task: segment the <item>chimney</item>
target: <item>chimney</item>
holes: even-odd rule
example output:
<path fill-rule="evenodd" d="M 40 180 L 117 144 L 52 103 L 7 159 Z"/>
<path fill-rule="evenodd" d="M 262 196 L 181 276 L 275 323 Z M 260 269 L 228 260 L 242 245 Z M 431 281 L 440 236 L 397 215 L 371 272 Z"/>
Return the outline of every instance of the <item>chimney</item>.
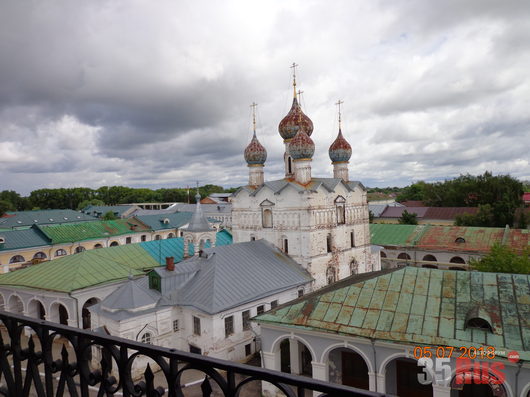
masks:
<path fill-rule="evenodd" d="M 166 257 L 166 270 L 169 271 L 174 271 L 175 269 L 174 261 L 174 257 Z"/>

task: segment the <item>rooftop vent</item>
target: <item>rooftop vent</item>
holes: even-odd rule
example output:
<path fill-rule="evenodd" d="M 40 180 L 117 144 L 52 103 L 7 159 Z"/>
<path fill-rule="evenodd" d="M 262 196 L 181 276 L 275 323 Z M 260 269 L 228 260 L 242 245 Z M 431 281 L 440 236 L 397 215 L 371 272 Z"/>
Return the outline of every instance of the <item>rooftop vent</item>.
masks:
<path fill-rule="evenodd" d="M 469 328 L 476 329 L 480 329 L 487 330 L 493 333 L 493 329 L 491 317 L 487 311 L 483 307 L 475 306 L 469 310 L 466 316 L 465 329 Z"/>

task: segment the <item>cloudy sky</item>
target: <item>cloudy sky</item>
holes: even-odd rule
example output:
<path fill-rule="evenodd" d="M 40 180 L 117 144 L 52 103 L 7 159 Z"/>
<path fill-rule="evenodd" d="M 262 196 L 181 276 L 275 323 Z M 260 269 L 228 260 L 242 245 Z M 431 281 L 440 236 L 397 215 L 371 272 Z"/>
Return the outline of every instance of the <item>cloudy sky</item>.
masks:
<path fill-rule="evenodd" d="M 433 181 L 469 173 L 509 174 L 521 179 L 530 179 L 530 9 L 527 0 L 293 1 L 38 1 L 4 0 L 0 6 L 0 190 L 13 189 L 25 195 L 36 188 L 115 185 L 139 187 L 182 187 L 196 182 L 236 186 L 246 183 L 248 172 L 242 154 L 252 135 L 250 103 L 258 102 L 258 137 L 269 153 L 265 170 L 267 180 L 283 176 L 283 145 L 276 126 L 290 108 L 292 97 L 290 63 L 297 62 L 303 109 L 313 119 L 316 148 L 312 174 L 327 177 L 332 171 L 327 151 L 338 130 L 336 101 L 343 99 L 343 132 L 355 151 L 350 162 L 350 176 L 368 186 L 402 186 L 418 180 Z"/>

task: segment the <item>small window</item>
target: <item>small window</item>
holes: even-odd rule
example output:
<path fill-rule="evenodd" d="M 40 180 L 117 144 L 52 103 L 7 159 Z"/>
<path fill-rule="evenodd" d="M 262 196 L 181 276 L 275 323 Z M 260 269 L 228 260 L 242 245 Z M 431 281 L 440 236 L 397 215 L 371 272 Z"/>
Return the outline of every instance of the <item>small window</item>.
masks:
<path fill-rule="evenodd" d="M 85 251 L 85 248 L 83 246 L 79 246 L 75 248 L 75 253 L 80 253 Z"/>
<path fill-rule="evenodd" d="M 67 255 L 67 252 L 63 249 L 58 249 L 59 250 L 56 250 L 55 254 L 56 258 L 58 256 L 63 256 Z"/>
<path fill-rule="evenodd" d="M 152 343 L 152 337 L 150 333 L 144 333 L 141 338 L 141 342 L 143 343 L 150 344 Z"/>
<path fill-rule="evenodd" d="M 298 297 L 299 298 L 303 296 L 304 294 L 304 289 L 299 289 L 297 293 Z"/>
<path fill-rule="evenodd" d="M 201 335 L 201 325 L 200 318 L 193 316 L 193 331 L 195 335 Z"/>
<path fill-rule="evenodd" d="M 25 262 L 25 258 L 23 256 L 19 255 L 16 255 L 12 257 L 9 262 L 10 264 L 12 263 L 16 263 Z"/>
<path fill-rule="evenodd" d="M 326 249 L 328 253 L 332 252 L 332 247 L 331 234 L 328 234 L 326 238 Z"/>
<path fill-rule="evenodd" d="M 338 196 L 335 200 L 336 209 L 337 223 L 338 224 L 345 224 L 345 204 L 346 200 L 342 196 Z"/>
<path fill-rule="evenodd" d="M 189 349 L 190 353 L 199 354 L 199 355 L 203 353 L 202 352 L 201 349 L 195 346 L 191 345 L 189 345 Z"/>
<path fill-rule="evenodd" d="M 111 242 L 110 247 L 118 246 L 120 244 L 116 241 L 112 241 L 114 242 Z"/>
<path fill-rule="evenodd" d="M 285 238 L 283 240 L 283 249 L 286 254 L 288 254 L 289 250 L 288 247 L 288 240 L 289 239 Z"/>
<path fill-rule="evenodd" d="M 250 241 L 255 241 L 256 239 L 256 237 L 255 236 L 251 236 L 250 239 Z"/>
<path fill-rule="evenodd" d="M 43 252 L 37 252 L 33 257 L 33 259 L 36 259 L 43 260 L 47 258 L 46 254 Z"/>
<path fill-rule="evenodd" d="M 250 317 L 250 310 L 246 310 L 242 312 L 242 324 L 243 330 L 248 330 L 251 328 Z"/>
<path fill-rule="evenodd" d="M 271 309 L 273 309 L 277 307 L 278 305 L 278 300 L 275 300 L 271 302 Z"/>
<path fill-rule="evenodd" d="M 245 356 L 248 356 L 252 354 L 251 349 L 251 344 L 246 344 L 245 347 Z"/>
<path fill-rule="evenodd" d="M 126 244 L 131 244 L 132 240 L 132 238 L 130 237 L 126 237 Z"/>
<path fill-rule="evenodd" d="M 265 311 L 265 306 L 263 305 L 261 305 L 257 307 L 257 315 L 260 315 L 264 313 Z"/>
<path fill-rule="evenodd" d="M 465 260 L 462 258 L 458 256 L 457 256 L 450 258 L 450 263 L 463 264 L 465 264 Z"/>
<path fill-rule="evenodd" d="M 100 243 L 94 245 L 94 249 L 96 249 L 103 248 L 102 244 L 98 244 Z"/>
<path fill-rule="evenodd" d="M 179 331 L 179 321 L 177 320 L 173 320 L 173 332 L 175 332 Z"/>
<path fill-rule="evenodd" d="M 233 316 L 229 316 L 225 318 L 225 337 L 227 338 L 234 333 L 234 327 Z"/>
<path fill-rule="evenodd" d="M 355 247 L 355 236 L 354 231 L 351 231 L 350 234 L 350 243 L 351 247 Z"/>
<path fill-rule="evenodd" d="M 144 242 L 146 241 L 146 235 L 142 235 L 141 237 L 141 241 Z"/>
<path fill-rule="evenodd" d="M 157 234 L 155 237 L 155 240 L 161 240 L 161 236 Z"/>
<path fill-rule="evenodd" d="M 457 239 L 456 237 L 455 243 L 461 244 L 466 242 L 464 238 L 460 237 L 458 237 Z"/>
<path fill-rule="evenodd" d="M 272 228 L 273 226 L 272 214 L 272 210 L 268 208 L 266 208 L 262 210 L 262 222 L 263 228 Z"/>

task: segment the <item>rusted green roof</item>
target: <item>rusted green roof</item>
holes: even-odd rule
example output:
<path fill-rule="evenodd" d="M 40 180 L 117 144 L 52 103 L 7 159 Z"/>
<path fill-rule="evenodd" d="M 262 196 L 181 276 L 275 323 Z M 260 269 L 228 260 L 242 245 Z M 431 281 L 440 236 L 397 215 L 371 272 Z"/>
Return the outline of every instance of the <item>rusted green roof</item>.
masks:
<path fill-rule="evenodd" d="M 376 339 L 399 343 L 420 344 L 435 346 L 494 346 L 498 352 L 517 350 L 522 359 L 530 362 L 530 275 L 472 272 L 407 267 L 360 281 L 356 276 L 296 300 L 292 303 L 283 305 L 255 318 L 260 323 L 282 324 L 286 326 Z M 486 312 L 491 320 L 493 331 L 466 327 L 466 315 L 475 312 Z"/>
<path fill-rule="evenodd" d="M 108 220 L 95 221 L 70 224 L 37 226 L 33 226 L 40 230 L 55 244 L 88 240 L 100 238 L 106 238 L 121 235 L 141 232 L 151 230 L 133 217 L 128 219 Z"/>

